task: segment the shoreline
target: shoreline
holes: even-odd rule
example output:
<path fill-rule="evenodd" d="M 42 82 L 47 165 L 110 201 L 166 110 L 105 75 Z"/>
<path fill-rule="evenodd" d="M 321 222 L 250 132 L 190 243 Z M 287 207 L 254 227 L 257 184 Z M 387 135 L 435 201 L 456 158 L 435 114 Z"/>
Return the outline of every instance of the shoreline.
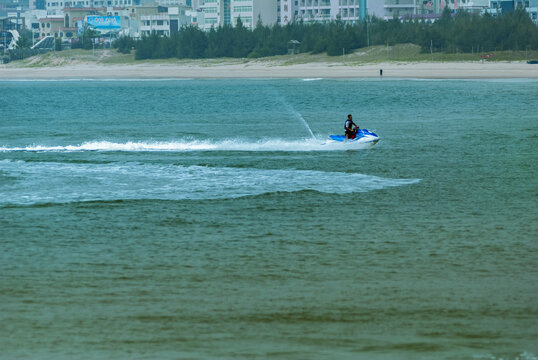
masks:
<path fill-rule="evenodd" d="M 0 66 L 0 80 L 44 80 L 97 79 L 193 79 L 274 78 L 317 78 L 340 79 L 380 78 L 379 70 L 383 68 L 383 78 L 396 79 L 538 79 L 538 65 L 519 62 L 420 62 L 399 63 L 353 64 L 348 65 L 340 63 L 310 63 L 287 65 L 270 62 L 251 61 L 237 64 L 202 64 L 195 62 L 191 63 L 175 64 L 144 63 L 132 65 L 105 65 L 86 63 L 58 66 L 32 67 Z"/>

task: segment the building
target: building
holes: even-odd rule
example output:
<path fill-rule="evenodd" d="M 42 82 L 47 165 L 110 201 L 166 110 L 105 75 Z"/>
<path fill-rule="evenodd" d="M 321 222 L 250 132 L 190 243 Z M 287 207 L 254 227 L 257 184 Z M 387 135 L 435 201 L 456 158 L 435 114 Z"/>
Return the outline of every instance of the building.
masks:
<path fill-rule="evenodd" d="M 39 38 L 42 38 L 46 36 L 63 37 L 63 32 L 61 29 L 65 27 L 64 24 L 64 17 L 48 17 L 39 19 Z"/>
<path fill-rule="evenodd" d="M 179 5 L 170 7 L 160 6 L 141 6 L 135 8 L 138 21 L 139 28 L 134 37 L 146 36 L 154 32 L 161 36 L 169 36 L 174 33 L 179 31 L 180 28 L 191 24 L 190 8 L 185 5 Z"/>
<path fill-rule="evenodd" d="M 385 10 L 385 19 L 398 18 L 409 16 L 417 14 L 418 4 L 417 6 L 418 1 L 414 0 L 385 0 L 384 8 Z"/>
<path fill-rule="evenodd" d="M 62 12 L 64 8 L 95 8 L 118 7 L 125 7 L 135 5 L 135 0 L 45 0 L 45 7 L 48 15 L 63 15 Z"/>
<path fill-rule="evenodd" d="M 237 19 L 240 18 L 244 26 L 251 29 L 255 27 L 259 18 L 264 25 L 274 25 L 277 21 L 277 0 L 202 0 L 198 8 L 204 13 L 204 23 L 202 24 L 198 21 L 200 27 L 206 31 L 216 27 L 229 25 L 234 26 L 237 24 Z"/>
<path fill-rule="evenodd" d="M 107 8 L 101 8 L 79 7 L 67 7 L 62 9 L 64 20 L 64 27 L 77 27 L 80 23 L 82 21 L 88 16 L 102 16 L 106 15 Z"/>
<path fill-rule="evenodd" d="M 239 17 L 246 28 L 254 29 L 259 19 L 264 25 L 274 25 L 277 21 L 277 0 L 231 0 L 230 5 L 230 20 L 232 26 L 236 26 Z"/>
<path fill-rule="evenodd" d="M 205 13 L 199 9 L 197 10 L 192 10 L 192 9 L 186 11 L 186 15 L 189 20 L 190 18 L 190 25 L 200 27 L 198 28 L 203 28 L 205 24 Z"/>
<path fill-rule="evenodd" d="M 532 21 L 538 26 L 538 0 L 491 0 L 489 8 L 486 9 L 482 12 L 495 16 L 502 15 L 515 10 L 515 9 L 520 8 L 524 9 L 529 15 Z"/>
<path fill-rule="evenodd" d="M 336 20 L 340 20 L 353 23 L 366 17 L 368 5 L 366 0 L 280 0 L 278 8 L 279 14 L 280 24 L 285 25 L 294 21 L 317 22 L 326 22 Z M 375 2 L 376 0 L 369 0 L 368 2 Z M 377 0 L 379 2 L 384 0 Z"/>
<path fill-rule="evenodd" d="M 457 4 L 459 9 L 462 10 L 468 11 L 474 13 L 479 13 L 488 8 L 489 6 L 490 0 L 462 0 Z M 456 3 L 448 5 L 456 5 Z"/>
<path fill-rule="evenodd" d="M 9 31 L 16 31 L 20 33 L 24 30 L 25 26 L 25 19 L 20 17 L 0 17 L 0 49 L 2 50 L 7 49 L 13 38 L 13 34 Z"/>
<path fill-rule="evenodd" d="M 204 13 L 204 23 L 199 26 L 204 30 L 209 30 L 213 27 L 214 29 L 220 26 L 227 25 L 224 21 L 224 8 L 225 2 L 227 5 L 227 12 L 229 12 L 229 4 L 230 0 L 203 0 L 200 5 L 199 9 Z"/>

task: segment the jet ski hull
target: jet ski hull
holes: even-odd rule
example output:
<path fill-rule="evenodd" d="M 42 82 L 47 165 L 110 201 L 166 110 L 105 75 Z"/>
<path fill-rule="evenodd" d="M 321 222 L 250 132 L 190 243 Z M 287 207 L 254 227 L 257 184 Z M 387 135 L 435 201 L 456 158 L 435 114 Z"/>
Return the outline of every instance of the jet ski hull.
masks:
<path fill-rule="evenodd" d="M 336 142 L 340 142 L 348 144 L 368 144 L 375 145 L 380 139 L 378 135 L 373 132 L 369 131 L 365 129 L 360 129 L 355 138 L 351 139 L 346 139 L 345 135 L 329 135 L 329 139 Z"/>

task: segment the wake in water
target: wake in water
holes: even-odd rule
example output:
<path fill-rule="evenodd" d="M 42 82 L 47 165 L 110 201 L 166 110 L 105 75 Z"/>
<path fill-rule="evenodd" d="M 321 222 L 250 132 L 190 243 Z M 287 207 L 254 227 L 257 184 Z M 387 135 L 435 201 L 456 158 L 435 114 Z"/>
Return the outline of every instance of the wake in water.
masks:
<path fill-rule="evenodd" d="M 307 122 L 306 121 L 300 113 L 290 107 L 290 111 L 300 120 L 309 132 L 312 138 L 315 139 L 317 139 L 316 138 Z"/>
<path fill-rule="evenodd" d="M 336 151 L 349 150 L 347 144 L 335 142 L 326 142 L 314 138 L 312 139 L 289 140 L 277 139 L 268 139 L 257 141 L 227 140 L 217 141 L 210 141 L 186 140 L 163 142 L 145 142 L 147 141 L 135 142 L 131 141 L 122 143 L 118 142 L 100 141 L 93 141 L 87 142 L 77 145 L 59 145 L 55 146 L 37 145 L 32 145 L 21 147 L 10 147 L 6 146 L 0 147 L 0 152 L 30 151 L 33 152 L 72 152 L 93 151 L 116 152 L 160 152 L 215 151 L 227 151 L 268 152 L 291 151 L 295 152 L 306 151 Z M 353 149 L 367 148 L 371 147 L 371 144 L 364 144 L 364 146 L 354 146 Z"/>
<path fill-rule="evenodd" d="M 29 205 L 39 203 L 64 203 L 85 201 L 134 200 L 142 199 L 179 200 L 225 199 L 279 192 L 294 192 L 308 190 L 334 194 L 342 194 L 354 192 L 366 192 L 390 187 L 407 185 L 417 183 L 419 179 L 393 179 L 355 173 L 331 172 L 307 170 L 282 169 L 276 170 L 248 168 L 207 167 L 199 166 L 165 165 L 134 162 L 122 162 L 106 164 L 79 164 L 56 162 L 33 162 L 2 160 L 0 164 L 0 205 L 17 204 Z"/>
<path fill-rule="evenodd" d="M 317 139 L 316 138 L 310 127 L 306 121 L 300 113 L 294 109 L 290 103 L 283 97 L 277 93 L 275 93 L 275 95 L 288 111 L 292 113 L 304 126 L 306 128 L 313 139 Z M 308 80 L 312 80 L 310 79 L 305 79 Z"/>

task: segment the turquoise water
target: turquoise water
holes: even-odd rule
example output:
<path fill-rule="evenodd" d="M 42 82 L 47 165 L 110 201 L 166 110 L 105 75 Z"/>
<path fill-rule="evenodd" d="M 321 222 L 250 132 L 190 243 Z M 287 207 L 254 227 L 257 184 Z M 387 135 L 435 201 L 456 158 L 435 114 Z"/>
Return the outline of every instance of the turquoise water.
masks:
<path fill-rule="evenodd" d="M 538 300 L 537 237 L 538 81 L 302 80 L 58 81 L 0 81 L 0 359 L 535 359 L 538 352 Z M 351 149 L 326 142 L 327 135 L 341 132 L 348 112 L 360 126 L 377 132 L 382 140 L 372 148 Z"/>

